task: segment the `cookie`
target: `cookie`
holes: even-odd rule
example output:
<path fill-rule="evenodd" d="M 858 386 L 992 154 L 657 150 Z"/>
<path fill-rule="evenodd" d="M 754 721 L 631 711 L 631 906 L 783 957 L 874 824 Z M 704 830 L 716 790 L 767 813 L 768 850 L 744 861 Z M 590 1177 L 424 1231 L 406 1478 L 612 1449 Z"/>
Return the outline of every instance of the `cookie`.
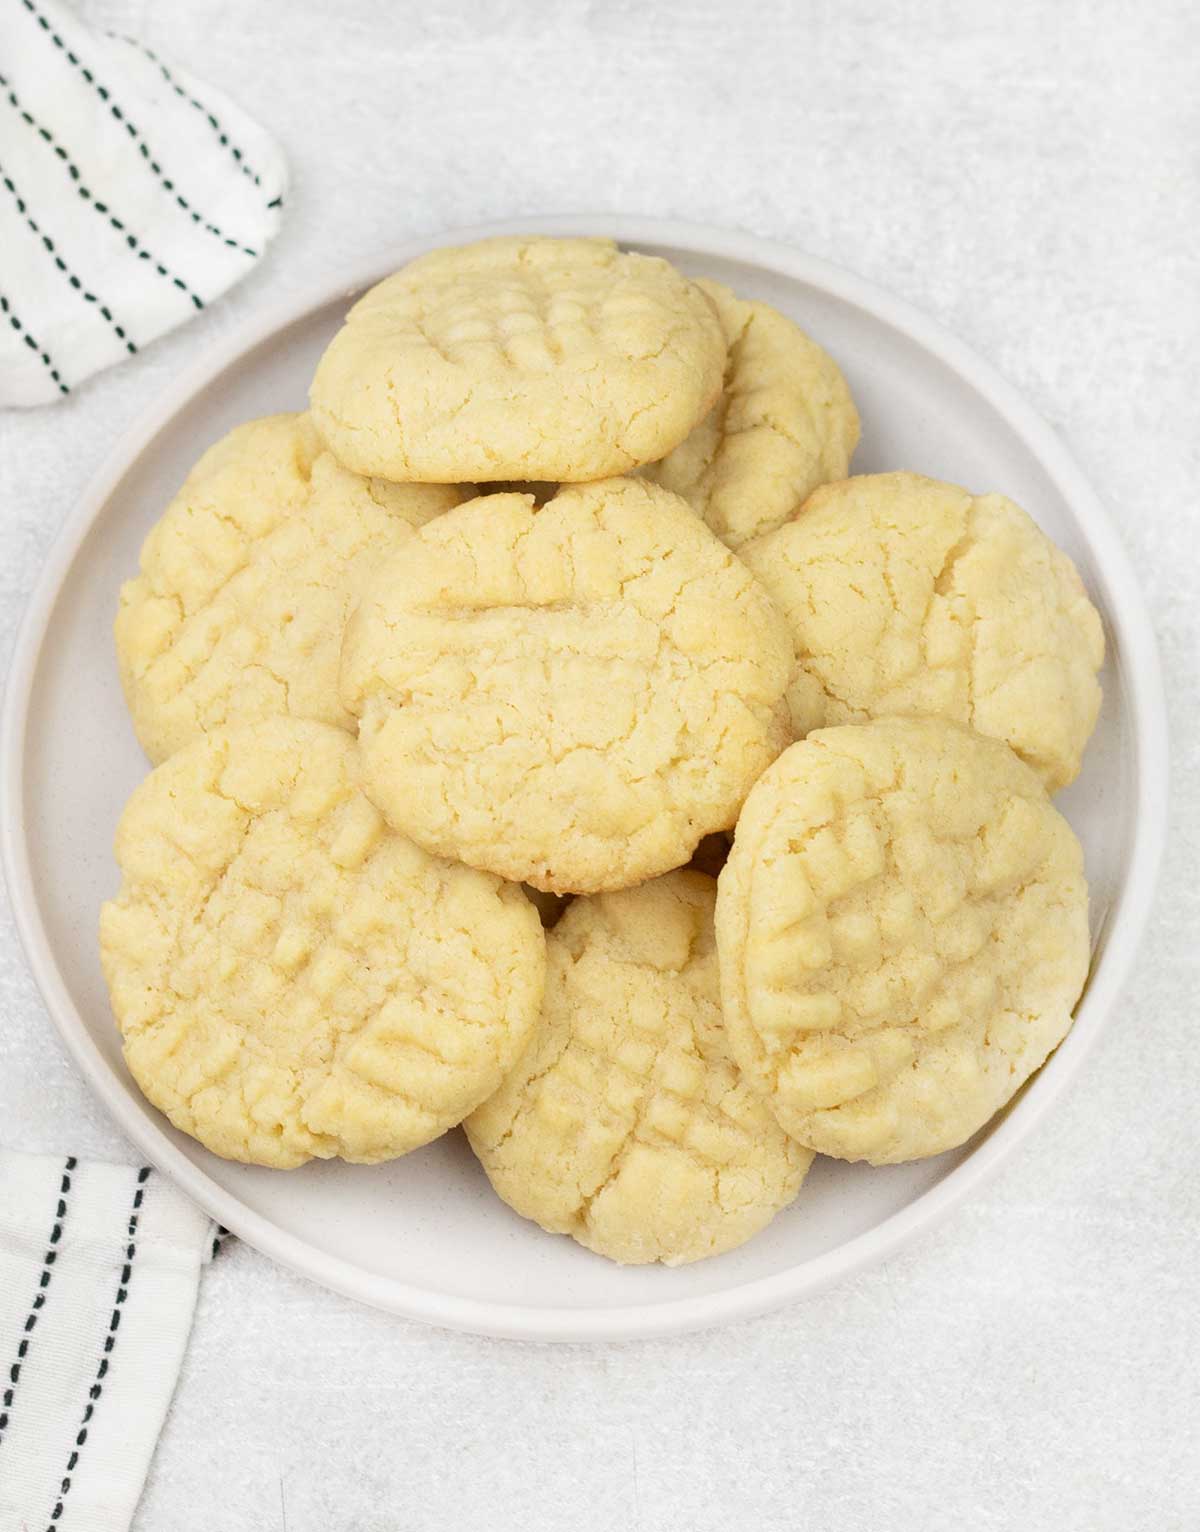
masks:
<path fill-rule="evenodd" d="M 939 719 L 891 719 L 821 730 L 787 750 L 761 778 L 747 800 L 719 886 L 716 923 L 726 1021 L 733 1056 L 787 1131 L 817 1152 L 881 1165 L 936 1154 L 965 1142 L 1003 1106 L 1065 1036 L 1090 963 L 1082 848 L 1034 774 L 1005 745 Z"/>
<path fill-rule="evenodd" d="M 703 835 L 732 825 L 748 788 L 788 739 L 783 693 L 794 665 L 787 628 L 758 583 L 677 496 L 636 479 L 616 479 L 564 489 L 540 510 L 529 495 L 484 496 L 426 524 L 378 574 L 347 625 L 341 671 L 343 703 L 359 718 L 365 789 L 394 825 L 430 850 L 550 892 L 592 892 L 628 886 L 687 862 Z"/>
<path fill-rule="evenodd" d="M 728 1250 L 746 1241 L 795 1197 L 813 1156 L 784 1134 L 764 1104 L 746 1087 L 729 1055 L 722 1022 L 713 924 L 715 882 L 702 874 L 682 870 L 630 890 L 574 901 L 549 937 L 546 994 L 539 1029 L 499 1091 L 464 1123 L 471 1144 L 499 1195 L 521 1214 L 618 1262 L 682 1264 Z"/>
<path fill-rule="evenodd" d="M 222 1157 L 282 1168 L 333 1156 L 368 1164 L 402 1154 L 442 1134 L 493 1092 L 524 1047 L 539 1012 L 545 968 L 544 939 L 537 913 L 519 889 L 475 870 L 436 859 L 387 827 L 356 785 L 356 747 L 346 733 L 312 721 L 279 718 L 203 736 L 162 764 L 134 791 L 115 836 L 122 889 L 101 911 L 101 957 L 129 1069 L 145 1095 L 182 1130 Z"/>
<path fill-rule="evenodd" d="M 740 548 L 740 555 L 775 599 L 791 625 L 799 666 L 788 696 L 797 737 L 817 727 L 895 714 L 924 714 L 952 719 L 1006 742 L 1037 771 L 1051 792 L 1074 780 L 1098 713 L 1102 694 L 1096 676 L 1105 656 L 1102 624 L 1071 561 L 1051 543 L 1024 511 L 1000 495 L 973 496 L 965 490 L 907 472 L 855 477 L 817 490 L 794 521 Z"/>
<path fill-rule="evenodd" d="M 741 300 L 719 283 L 703 280 L 697 283 L 712 301 L 724 329 L 728 350 L 723 389 L 713 409 L 679 446 L 659 462 L 640 472 L 684 497 L 731 549 L 783 523 L 820 484 L 845 477 L 860 434 L 859 417 L 845 381 L 835 362 L 793 322 L 765 303 Z"/>
<path fill-rule="evenodd" d="M 709 300 L 666 261 L 620 250 L 608 239 L 562 239 L 522 236 L 433 251 L 403 268 L 359 299 L 318 364 L 310 395 L 315 422 L 340 461 L 357 472 L 418 481 L 495 480 L 578 481 L 608 477 L 662 456 L 682 441 L 713 404 L 720 390 L 727 346 Z"/>
<path fill-rule="evenodd" d="M 419 525 L 467 497 L 455 486 L 401 485 L 358 477 L 342 468 L 322 444 L 306 414 L 258 419 L 235 429 L 203 455 L 144 542 L 139 574 L 122 587 L 115 631 L 121 679 L 138 737 L 151 760 L 158 763 L 206 730 L 286 714 L 353 728 L 337 696 L 338 655 L 346 617 L 367 574 Z"/>

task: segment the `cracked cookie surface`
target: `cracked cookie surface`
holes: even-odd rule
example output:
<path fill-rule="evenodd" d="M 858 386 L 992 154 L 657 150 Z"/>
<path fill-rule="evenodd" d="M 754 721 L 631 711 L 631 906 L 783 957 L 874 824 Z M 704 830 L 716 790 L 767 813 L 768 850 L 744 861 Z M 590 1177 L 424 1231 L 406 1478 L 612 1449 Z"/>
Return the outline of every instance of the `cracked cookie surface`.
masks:
<path fill-rule="evenodd" d="M 564 489 L 540 510 L 527 495 L 489 495 L 459 507 L 421 529 L 375 578 L 347 626 L 342 659 L 342 701 L 359 718 L 365 789 L 396 827 L 432 850 L 551 892 L 591 892 L 627 886 L 685 863 L 704 834 L 731 826 L 752 782 L 787 742 L 784 692 L 794 664 L 786 626 L 759 584 L 677 496 L 637 479 L 618 479 Z"/>
<path fill-rule="evenodd" d="M 894 714 L 923 714 L 949 718 L 1004 741 L 1037 770 L 1051 792 L 1074 780 L 1098 714 L 1102 694 L 1096 676 L 1105 656 L 1102 623 L 1073 564 L 1018 506 L 1000 495 L 973 496 L 964 489 L 910 473 L 854 477 L 818 490 L 792 522 L 740 548 L 740 555 L 775 599 L 791 626 L 799 667 L 788 695 L 795 732 Z"/>
<path fill-rule="evenodd" d="M 678 1265 L 728 1250 L 750 1238 L 795 1197 L 813 1156 L 789 1138 L 742 1079 L 729 1054 L 723 1028 L 713 927 L 714 881 L 701 873 L 680 870 L 633 889 L 574 901 L 548 938 L 547 982 L 542 1021 L 504 1085 L 464 1123 L 469 1140 L 499 1195 L 519 1213 L 618 1262 Z"/>
<path fill-rule="evenodd" d="M 719 283 L 702 279 L 696 284 L 708 295 L 719 315 L 729 348 L 722 391 L 712 410 L 673 452 L 640 472 L 686 499 L 723 541 L 733 549 L 783 523 L 820 484 L 845 477 L 861 431 L 858 414 L 843 376 L 831 357 L 785 316 L 765 303 L 741 300 Z"/>
<path fill-rule="evenodd" d="M 204 736 L 157 768 L 134 792 L 117 829 L 116 853 L 124 882 L 101 913 L 101 957 L 129 1068 L 144 1094 L 180 1129 L 223 1157 L 282 1168 L 333 1156 L 368 1164 L 403 1154 L 446 1131 L 495 1090 L 527 1040 L 541 1004 L 546 948 L 537 912 L 518 888 L 472 869 L 435 859 L 389 828 L 358 788 L 355 742 L 342 731 L 310 721 L 276 719 Z"/>
<path fill-rule="evenodd" d="M 1065 1036 L 1089 966 L 1087 895 L 1080 844 L 1033 772 L 1003 744 L 939 719 L 891 719 L 818 731 L 785 752 L 757 783 L 745 805 L 719 886 L 716 923 L 726 1021 L 733 1056 L 787 1131 L 819 1153 L 882 1164 L 933 1155 L 963 1143 L 1003 1106 Z"/>
<path fill-rule="evenodd" d="M 115 629 L 120 675 L 138 738 L 150 759 L 158 763 L 205 731 L 283 714 L 354 728 L 340 702 L 337 683 L 341 636 L 348 613 L 369 573 L 418 526 L 466 498 L 468 491 L 449 485 L 403 485 L 360 477 L 342 468 L 324 447 L 306 414 L 272 416 L 241 425 L 204 453 L 143 544 L 139 575 L 123 584 Z"/>
<path fill-rule="evenodd" d="M 726 341 L 708 298 L 660 258 L 620 251 L 610 239 L 496 238 L 463 247 L 434 250 L 379 284 L 356 303 L 318 365 L 310 395 L 314 420 L 340 461 L 356 471 L 404 480 L 590 480 L 624 472 L 671 451 L 708 411 L 720 391 Z"/>

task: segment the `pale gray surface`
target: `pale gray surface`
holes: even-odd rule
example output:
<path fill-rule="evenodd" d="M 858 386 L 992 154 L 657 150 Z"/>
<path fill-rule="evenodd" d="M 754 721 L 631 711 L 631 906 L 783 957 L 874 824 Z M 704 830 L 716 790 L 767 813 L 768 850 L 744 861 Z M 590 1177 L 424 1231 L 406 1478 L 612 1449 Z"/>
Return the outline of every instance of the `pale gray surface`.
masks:
<path fill-rule="evenodd" d="M 433 1528 L 724 1529 L 728 1526 L 1112 1531 L 1193 1529 L 1200 1518 L 1200 1325 L 1194 1062 L 1200 867 L 1199 514 L 1200 358 L 1200 112 L 1194 89 L 1200 22 L 1191 4 L 832 5 L 430 3 L 410 11 L 357 0 L 333 6 L 91 2 L 88 16 L 140 37 L 226 89 L 278 133 L 294 167 L 289 217 L 261 271 L 206 317 L 58 407 L 0 419 L 0 639 L 5 647 L 56 527 L 112 442 L 180 368 L 279 294 L 333 272 L 350 256 L 417 233 L 509 214 L 606 208 L 704 219 L 785 239 L 873 278 L 935 315 L 996 363 L 1068 437 L 1111 505 L 1157 620 L 1174 724 L 1175 820 L 1157 918 L 1123 1009 L 1075 1091 L 1005 1174 L 941 1230 L 883 1268 L 789 1312 L 701 1337 L 624 1346 L 537 1348 L 446 1335 L 360 1310 L 274 1268 L 240 1244 L 224 1251 L 206 1277 L 192 1347 L 138 1524 L 155 1532 Z M 0 927 L 0 1135 L 15 1146 L 121 1157 L 127 1153 L 54 1041 L 5 915 Z"/>

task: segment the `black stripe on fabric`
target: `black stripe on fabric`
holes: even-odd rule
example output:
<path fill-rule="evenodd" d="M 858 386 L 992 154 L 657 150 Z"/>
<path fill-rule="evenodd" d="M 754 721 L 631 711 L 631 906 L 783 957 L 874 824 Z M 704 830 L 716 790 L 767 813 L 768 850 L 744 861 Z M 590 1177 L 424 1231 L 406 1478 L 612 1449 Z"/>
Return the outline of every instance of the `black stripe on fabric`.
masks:
<path fill-rule="evenodd" d="M 125 43 L 141 52 L 157 66 L 163 78 L 179 98 L 185 101 L 201 114 L 217 137 L 221 146 L 228 149 L 243 175 L 247 176 L 256 187 L 261 187 L 261 179 L 248 162 L 242 150 L 232 142 L 219 120 L 207 105 L 194 97 L 181 86 L 166 64 L 151 48 L 129 35 L 107 32 L 108 37 Z"/>
<path fill-rule="evenodd" d="M 129 1219 L 124 1261 L 118 1280 L 114 1303 L 96 1372 L 81 1419 L 80 1426 L 61 1481 L 56 1502 L 45 1532 L 57 1532 L 81 1452 L 87 1441 L 92 1420 L 101 1397 L 120 1326 L 122 1310 L 128 1294 L 137 1247 L 136 1238 L 145 1185 L 151 1173 L 150 1167 L 141 1167 L 137 1173 L 136 1186 Z"/>
<path fill-rule="evenodd" d="M 29 212 L 26 204 L 8 173 L 0 163 L 0 181 L 12 196 L 18 211 L 31 231 L 39 240 L 57 268 L 65 277 L 71 287 L 88 303 L 94 306 L 124 345 L 128 354 L 137 354 L 138 348 L 104 302 L 84 287 L 82 282 L 70 269 L 60 256 L 52 239 L 43 231 Z"/>
<path fill-rule="evenodd" d="M 44 141 L 63 165 L 76 188 L 77 195 L 101 216 L 106 218 L 111 227 L 123 237 L 128 248 L 141 260 L 150 264 L 155 271 L 191 299 L 195 309 L 204 309 L 204 302 L 183 279 L 175 275 L 129 232 L 125 223 L 112 214 L 108 206 L 96 198 L 90 189 L 83 183 L 80 171 L 63 146 L 57 142 L 50 130 L 36 120 L 21 103 L 7 78 L 0 72 L 0 87 L 5 93 L 4 98 L 33 132 Z"/>
<path fill-rule="evenodd" d="M 52 1226 L 35 1293 L 26 1318 L 15 1358 L 9 1369 L 6 1386 L 0 1400 L 0 1445 L 4 1440 L 4 1434 L 7 1429 L 16 1391 L 27 1356 L 32 1335 L 36 1328 L 41 1312 L 45 1305 L 70 1204 L 71 1174 L 77 1166 L 76 1157 L 67 1157 L 60 1180 L 59 1192 Z"/>
<path fill-rule="evenodd" d="M 206 220 L 179 192 L 176 186 L 153 156 L 145 140 L 136 126 L 117 103 L 111 99 L 111 92 L 99 82 L 91 71 L 54 30 L 50 22 L 39 10 L 32 0 L 21 0 L 22 5 L 61 52 L 107 105 L 110 115 L 123 126 L 127 134 L 136 144 L 141 157 L 179 207 L 187 213 L 195 224 L 219 239 L 223 244 L 256 259 L 258 251 L 233 238 L 226 236 L 218 226 Z"/>
<path fill-rule="evenodd" d="M 63 380 L 49 355 L 26 329 L 16 314 L 7 298 L 0 293 L 0 322 L 7 320 L 8 324 L 20 337 L 26 346 L 38 356 L 63 395 L 69 394 L 70 388 Z"/>

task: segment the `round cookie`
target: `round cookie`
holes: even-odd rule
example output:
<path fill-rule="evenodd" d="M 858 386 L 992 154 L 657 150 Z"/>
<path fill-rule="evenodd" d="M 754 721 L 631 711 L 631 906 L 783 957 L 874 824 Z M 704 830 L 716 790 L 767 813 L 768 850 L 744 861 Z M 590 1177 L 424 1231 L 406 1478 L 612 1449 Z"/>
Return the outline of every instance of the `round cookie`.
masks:
<path fill-rule="evenodd" d="M 789 1133 L 818 1152 L 882 1165 L 936 1154 L 963 1143 L 1002 1107 L 1064 1037 L 1089 967 L 1087 895 L 1081 846 L 1033 773 L 1005 745 L 939 719 L 891 719 L 821 730 L 787 750 L 757 783 L 746 802 L 719 886 L 716 922 L 726 1020 L 733 1055 Z"/>
<path fill-rule="evenodd" d="M 788 696 L 798 738 L 813 728 L 895 714 L 925 714 L 952 719 L 1006 742 L 1037 771 L 1051 792 L 1074 780 L 1098 713 L 1102 694 L 1096 676 L 1105 654 L 1102 624 L 1072 563 L 1019 507 L 1000 495 L 974 496 L 960 488 L 906 472 L 854 477 L 818 490 L 793 521 L 738 550 L 790 621 L 799 667 Z"/>
<path fill-rule="evenodd" d="M 236 428 L 203 455 L 144 542 L 138 575 L 122 586 L 115 633 L 122 684 L 139 740 L 151 760 L 158 763 L 207 730 L 283 714 L 354 728 L 337 695 L 338 659 L 346 616 L 368 574 L 418 526 L 466 498 L 466 492 L 454 486 L 404 485 L 365 479 L 344 470 L 323 446 L 307 414 L 290 414 L 256 420 Z"/>
<path fill-rule="evenodd" d="M 608 239 L 560 239 L 525 236 L 498 238 L 427 254 L 380 283 L 355 304 L 318 365 L 309 396 L 317 426 L 341 462 L 358 472 L 405 480 L 480 480 L 584 481 L 616 474 L 662 456 L 685 438 L 718 397 L 727 347 L 709 300 L 666 261 L 620 250 Z"/>
<path fill-rule="evenodd" d="M 794 664 L 786 626 L 757 582 L 679 498 L 634 478 L 565 488 L 540 510 L 522 494 L 483 496 L 429 523 L 379 572 L 347 626 L 342 658 L 342 701 L 359 718 L 365 789 L 394 826 L 435 852 L 551 892 L 591 892 L 627 886 L 687 862 L 702 835 L 732 825 L 749 786 L 788 740 L 784 690 Z"/>
<path fill-rule="evenodd" d="M 357 787 L 356 744 L 346 733 L 315 722 L 279 718 L 203 736 L 159 766 L 135 791 L 120 820 L 115 845 L 123 886 L 100 915 L 101 957 L 129 1068 L 144 1094 L 180 1129 L 224 1157 L 286 1169 L 314 1157 L 373 1162 L 404 1154 L 447 1130 L 495 1090 L 530 1036 L 541 1002 L 546 951 L 538 914 L 519 889 L 470 868 L 439 861 L 391 830 Z"/>
<path fill-rule="evenodd" d="M 722 1020 L 713 925 L 714 880 L 682 870 L 630 890 L 574 901 L 548 939 L 547 983 L 541 1025 L 500 1090 L 465 1121 L 469 1141 L 500 1196 L 519 1213 L 618 1262 L 681 1264 L 731 1249 L 747 1240 L 795 1197 L 813 1156 L 789 1138 L 742 1080 L 729 1055 Z"/>
<path fill-rule="evenodd" d="M 793 322 L 765 303 L 741 300 L 719 283 L 702 279 L 697 284 L 712 300 L 729 345 L 723 389 L 713 409 L 676 449 L 641 472 L 686 499 L 731 549 L 783 523 L 820 484 L 845 477 L 860 434 L 859 417 L 845 381 L 835 362 Z"/>

